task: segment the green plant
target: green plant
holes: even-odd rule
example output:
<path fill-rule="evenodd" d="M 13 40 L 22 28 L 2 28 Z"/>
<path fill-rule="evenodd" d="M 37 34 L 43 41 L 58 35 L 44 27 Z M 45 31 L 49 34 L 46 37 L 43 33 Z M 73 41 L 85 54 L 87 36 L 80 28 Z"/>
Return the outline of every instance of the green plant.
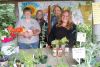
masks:
<path fill-rule="evenodd" d="M 92 35 L 93 37 L 92 30 L 92 25 L 90 24 L 81 24 L 77 25 L 77 31 L 80 32 L 86 33 L 86 36 L 87 42 L 91 42 L 92 40 Z"/>
<path fill-rule="evenodd" d="M 15 62 L 16 64 L 16 60 L 20 60 L 21 64 L 23 62 L 24 63 L 26 67 L 34 67 L 33 59 L 32 54 L 29 53 L 22 50 L 17 54 L 15 54 L 11 55 L 9 62 L 10 66 L 12 67 Z"/>
<path fill-rule="evenodd" d="M 0 67 L 4 67 L 8 66 L 8 56 L 4 55 L 4 53 L 2 52 L 0 52 Z"/>
<path fill-rule="evenodd" d="M 100 67 L 100 62 L 97 62 L 95 65 L 95 67 Z"/>
<path fill-rule="evenodd" d="M 86 57 L 84 58 L 85 62 L 79 65 L 78 63 L 77 67 L 85 67 L 83 66 L 87 67 L 90 67 L 96 63 L 95 57 L 98 56 L 98 51 L 100 50 L 99 45 L 95 43 L 95 44 L 91 42 L 85 42 L 87 43 L 82 43 L 83 47 L 85 47 L 86 53 Z"/>
<path fill-rule="evenodd" d="M 85 47 L 86 53 L 86 57 L 84 58 L 85 62 L 84 62 L 79 65 L 78 63 L 77 67 L 90 67 L 96 63 L 95 57 L 99 55 L 97 54 L 100 52 L 98 52 L 100 49 L 98 43 L 93 43 L 92 40 L 94 38 L 95 40 L 95 37 L 94 37 L 93 38 L 92 30 L 92 25 L 90 24 L 91 25 L 85 24 L 81 24 L 77 26 L 77 30 L 80 32 L 86 33 L 86 42 L 84 43 L 82 43 L 82 47 Z M 77 47 L 80 45 L 77 43 L 78 44 Z"/>
<path fill-rule="evenodd" d="M 55 67 L 70 67 L 66 64 L 62 63 L 63 64 L 59 64 Z"/>
<path fill-rule="evenodd" d="M 6 56 L 1 50 L 0 53 L 0 62 L 3 62 L 8 60 L 8 56 Z"/>
<path fill-rule="evenodd" d="M 67 44 L 69 42 L 67 38 L 65 37 L 63 37 L 63 38 L 59 40 L 57 39 L 56 39 L 52 41 L 53 47 L 59 47 L 59 46 Z"/>
<path fill-rule="evenodd" d="M 45 39 L 47 32 L 47 27 L 46 22 L 44 23 L 43 24 L 41 28 L 43 29 L 41 29 L 40 38 L 40 45 L 42 48 L 45 44 L 46 45 Z"/>
<path fill-rule="evenodd" d="M 43 49 L 36 49 L 34 55 L 34 59 L 33 60 L 35 64 L 36 62 L 36 64 L 41 62 L 42 63 L 46 63 L 48 57 L 47 56 L 46 54 L 45 56 L 42 50 Z"/>
<path fill-rule="evenodd" d="M 0 58 L 3 58 L 4 54 L 4 53 L 0 51 Z"/>
<path fill-rule="evenodd" d="M 69 67 L 69 65 L 64 63 L 64 61 L 65 60 L 61 59 L 61 63 L 57 64 L 57 66 L 55 67 Z"/>

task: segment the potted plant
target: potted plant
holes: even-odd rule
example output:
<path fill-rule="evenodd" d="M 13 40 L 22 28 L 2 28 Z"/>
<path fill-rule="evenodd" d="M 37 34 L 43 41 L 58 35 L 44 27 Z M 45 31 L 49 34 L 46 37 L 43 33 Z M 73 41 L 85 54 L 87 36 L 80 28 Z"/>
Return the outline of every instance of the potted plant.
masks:
<path fill-rule="evenodd" d="M 45 64 L 47 62 L 48 56 L 46 55 L 44 55 L 40 57 L 40 63 Z"/>
<path fill-rule="evenodd" d="M 41 49 L 37 49 L 35 50 L 34 59 L 35 61 L 33 62 L 37 63 L 35 62 L 36 60 L 38 64 L 39 63 L 45 64 L 47 62 L 48 56 L 43 54 L 42 50 Z"/>
<path fill-rule="evenodd" d="M 12 54 L 10 57 L 9 62 L 9 67 L 16 67 L 16 64 L 18 66 L 19 65 L 20 66 L 21 64 L 21 67 L 34 67 L 33 59 L 32 54 L 29 53 L 23 50 L 20 50 L 20 52 L 16 54 Z"/>
<path fill-rule="evenodd" d="M 53 48 L 54 46 L 53 52 L 53 56 L 62 56 L 62 52 L 64 49 L 66 44 L 69 42 L 67 38 L 65 37 L 63 37 L 63 38 L 59 40 L 57 39 L 56 39 L 53 41 L 52 42 Z"/>
<path fill-rule="evenodd" d="M 8 56 L 4 55 L 3 52 L 0 52 L 0 67 L 3 67 L 8 66 Z"/>
<path fill-rule="evenodd" d="M 14 67 L 25 67 L 24 62 L 22 62 L 18 59 L 16 59 L 15 62 Z"/>

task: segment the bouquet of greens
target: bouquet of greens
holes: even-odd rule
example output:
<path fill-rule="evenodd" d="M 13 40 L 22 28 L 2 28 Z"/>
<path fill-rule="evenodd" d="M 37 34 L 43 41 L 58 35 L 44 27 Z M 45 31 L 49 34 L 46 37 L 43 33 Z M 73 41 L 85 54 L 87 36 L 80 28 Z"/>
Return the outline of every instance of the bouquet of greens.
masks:
<path fill-rule="evenodd" d="M 69 41 L 66 37 L 63 37 L 63 38 L 59 40 L 57 39 L 56 39 L 51 42 L 53 45 L 53 47 L 58 47 L 62 45 L 66 45 Z"/>

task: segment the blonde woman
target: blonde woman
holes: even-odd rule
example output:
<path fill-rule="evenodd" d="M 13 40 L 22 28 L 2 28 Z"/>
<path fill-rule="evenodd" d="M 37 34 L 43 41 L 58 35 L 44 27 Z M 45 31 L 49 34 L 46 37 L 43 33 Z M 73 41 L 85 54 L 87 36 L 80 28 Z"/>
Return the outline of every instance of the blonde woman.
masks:
<path fill-rule="evenodd" d="M 53 27 L 50 34 L 48 38 L 49 38 L 48 41 L 48 42 L 50 45 L 52 40 L 53 41 L 55 39 L 60 39 L 64 37 L 66 37 L 69 41 L 68 46 L 66 43 L 67 47 L 71 48 L 75 45 L 76 39 L 76 25 L 73 23 L 72 18 L 72 14 L 70 10 L 66 10 L 64 11 L 63 11 L 60 19 L 56 25 L 54 26 L 56 27 Z M 54 31 L 54 29 L 55 29 L 55 30 Z"/>

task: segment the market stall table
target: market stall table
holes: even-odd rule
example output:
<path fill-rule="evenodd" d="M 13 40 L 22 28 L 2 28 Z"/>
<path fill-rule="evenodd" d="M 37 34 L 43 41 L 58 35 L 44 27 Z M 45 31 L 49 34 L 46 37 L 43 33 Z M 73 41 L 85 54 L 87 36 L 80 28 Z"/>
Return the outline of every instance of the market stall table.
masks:
<path fill-rule="evenodd" d="M 47 48 L 42 48 L 42 49 L 44 53 L 44 54 L 48 56 L 48 59 L 46 64 L 40 64 L 40 63 L 34 66 L 39 67 L 47 67 L 47 65 L 51 65 L 52 67 L 56 67 L 56 65 L 61 63 L 66 64 L 70 67 L 74 67 L 71 65 L 75 65 L 76 63 L 74 59 L 72 57 L 72 52 L 70 50 L 69 52 L 64 54 L 64 52 L 62 57 L 54 57 L 52 54 L 52 50 L 51 50 Z M 34 50 L 36 49 L 26 49 L 28 50 L 24 50 L 25 51 L 28 53 L 34 54 Z M 20 51 L 24 51 L 22 50 L 20 50 Z"/>

